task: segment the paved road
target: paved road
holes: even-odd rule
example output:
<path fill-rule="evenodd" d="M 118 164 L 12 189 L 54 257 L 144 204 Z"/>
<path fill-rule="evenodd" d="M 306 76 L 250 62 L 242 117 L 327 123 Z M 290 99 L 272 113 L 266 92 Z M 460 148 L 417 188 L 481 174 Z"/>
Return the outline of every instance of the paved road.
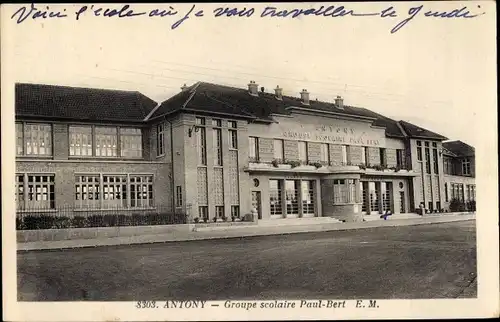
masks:
<path fill-rule="evenodd" d="M 364 298 L 392 299 L 476 297 L 476 243 L 475 220 L 442 224 L 377 228 L 369 229 L 257 237 L 234 239 L 125 246 L 118 246 L 52 251 L 25 252 L 17 254 L 18 272 L 18 300 L 23 301 L 86 300 L 103 301 L 107 300 L 170 299 L 202 299 L 211 300 L 256 298 L 261 299 L 320 298 L 341 299 Z"/>

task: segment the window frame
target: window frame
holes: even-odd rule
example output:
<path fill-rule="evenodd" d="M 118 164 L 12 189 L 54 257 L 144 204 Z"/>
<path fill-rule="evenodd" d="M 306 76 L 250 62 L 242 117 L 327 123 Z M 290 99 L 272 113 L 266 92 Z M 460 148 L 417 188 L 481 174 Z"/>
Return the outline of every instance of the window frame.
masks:
<path fill-rule="evenodd" d="M 54 136 L 53 123 L 24 121 L 15 121 L 16 141 L 16 157 L 50 158 L 54 156 L 54 141 L 53 134 Z M 27 135 L 28 131 L 28 127 L 32 127 L 35 126 L 39 126 L 35 132 L 37 133 L 36 138 L 37 140 L 33 140 L 33 136 Z M 30 151 L 34 151 L 34 145 L 27 143 L 32 143 L 37 142 L 37 153 L 28 153 L 28 146 L 30 146 Z M 43 143 L 44 153 L 40 153 L 41 142 Z M 18 133 L 18 125 L 20 129 Z M 43 126 L 43 130 L 39 129 Z M 19 151 L 21 147 L 23 151 Z M 22 146 L 17 144 L 22 143 Z M 30 133 L 34 132 L 32 129 Z M 48 133 L 46 130 L 48 127 Z M 42 141 L 38 140 L 42 138 Z"/>
<path fill-rule="evenodd" d="M 157 137 L 156 146 L 156 156 L 159 157 L 163 156 L 166 154 L 165 143 L 165 123 L 161 123 L 157 124 L 156 129 L 156 139 Z"/>
<path fill-rule="evenodd" d="M 259 142 L 258 137 L 249 136 L 249 155 L 248 153 L 249 161 L 252 162 L 259 162 Z M 252 154 L 252 148 L 254 153 Z"/>
<path fill-rule="evenodd" d="M 112 209 L 126 210 L 153 209 L 156 207 L 155 191 L 154 187 L 155 181 L 155 175 L 151 173 L 84 173 L 76 172 L 74 175 L 74 192 L 73 199 L 75 211 L 107 210 Z M 112 202 L 107 202 L 104 200 L 121 200 L 120 206 Z M 89 189 L 90 185 L 92 188 L 93 197 L 88 199 Z M 112 199 L 104 197 L 106 193 L 108 195 L 113 192 L 115 195 Z M 120 197 L 116 199 L 116 193 L 120 193 Z M 137 200 L 141 200 L 141 205 L 138 204 Z M 119 190 L 115 189 L 117 186 L 121 186 Z M 147 200 L 144 206 L 142 200 Z M 87 200 L 98 201 L 93 203 Z M 146 191 L 142 188 L 146 185 Z M 122 178 L 119 180 L 114 180 L 117 178 Z M 113 190 L 108 188 L 113 186 Z M 146 192 L 146 198 L 143 197 Z M 137 178 L 142 180 L 136 181 Z M 91 182 L 88 178 L 92 178 Z M 83 189 L 84 185 L 87 188 Z"/>
<path fill-rule="evenodd" d="M 16 175 L 15 188 L 16 212 L 21 212 L 52 211 L 56 210 L 56 195 L 55 193 L 56 177 L 55 173 L 49 172 L 19 172 L 14 174 Z M 38 205 L 37 203 L 42 203 L 42 205 Z M 29 180 L 31 176 L 33 179 Z M 22 201 L 20 198 L 22 195 Z M 44 195 L 46 198 L 44 201 Z"/>

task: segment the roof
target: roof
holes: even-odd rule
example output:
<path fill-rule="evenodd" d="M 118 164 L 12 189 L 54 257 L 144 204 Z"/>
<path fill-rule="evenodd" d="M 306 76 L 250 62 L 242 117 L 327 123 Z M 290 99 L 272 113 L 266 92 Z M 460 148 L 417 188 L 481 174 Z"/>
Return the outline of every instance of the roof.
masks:
<path fill-rule="evenodd" d="M 85 88 L 50 85 L 20 83 L 16 83 L 15 88 L 15 108 L 16 116 L 33 117 L 73 119 L 93 121 L 126 121 L 141 122 L 157 105 L 157 103 L 144 95 L 136 91 L 125 91 L 105 89 Z"/>
<path fill-rule="evenodd" d="M 454 154 L 459 157 L 474 156 L 475 154 L 475 148 L 461 141 L 457 140 L 453 141 L 443 142 L 443 147 Z"/>
<path fill-rule="evenodd" d="M 399 123 L 407 134 L 411 137 L 414 138 L 432 139 L 439 140 L 447 140 L 447 138 L 441 135 L 431 131 L 418 126 L 405 121 L 399 121 Z"/>
<path fill-rule="evenodd" d="M 198 82 L 179 93 L 161 103 L 157 110 L 151 115 L 150 119 L 154 119 L 169 114 L 183 110 L 210 113 L 218 113 L 265 121 L 273 121 L 272 115 L 291 115 L 290 107 L 305 107 L 301 102 L 300 98 L 287 96 L 283 96 L 281 100 L 276 99 L 275 95 L 267 92 L 259 92 L 257 96 L 250 95 L 247 89 L 239 88 L 203 82 Z M 403 138 L 404 136 L 399 127 L 396 121 L 366 109 L 352 106 L 344 105 L 342 109 L 332 103 L 315 100 L 310 100 L 309 104 L 306 108 L 311 111 L 332 112 L 341 116 L 371 118 L 373 119 L 373 125 L 378 126 L 385 127 L 386 131 L 386 135 Z"/>

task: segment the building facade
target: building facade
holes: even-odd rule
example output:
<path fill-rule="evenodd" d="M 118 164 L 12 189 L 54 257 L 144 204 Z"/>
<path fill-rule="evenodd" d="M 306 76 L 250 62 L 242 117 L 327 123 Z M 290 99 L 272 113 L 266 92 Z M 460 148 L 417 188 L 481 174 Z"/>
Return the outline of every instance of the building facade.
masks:
<path fill-rule="evenodd" d="M 70 207 L 74 212 L 113 209 L 135 212 L 161 208 L 168 212 L 185 213 L 189 219 L 240 217 L 256 209 L 259 220 L 330 216 L 347 221 L 357 221 L 389 211 L 394 214 L 415 212 L 422 202 L 429 211 L 440 211 L 448 208 L 451 185 L 460 182 L 446 174 L 448 158 L 472 158 L 453 152 L 442 144 L 446 137 L 406 122 L 393 120 L 366 109 L 345 105 L 340 96 L 332 104 L 310 99 L 306 89 L 297 97 L 284 96 L 279 86 L 270 94 L 253 81 L 244 89 L 199 82 L 189 87 L 183 86 L 180 92 L 159 105 L 140 93 L 31 84 L 16 84 L 16 200 L 19 211 L 28 212 L 41 209 L 56 212 L 60 206 Z"/>

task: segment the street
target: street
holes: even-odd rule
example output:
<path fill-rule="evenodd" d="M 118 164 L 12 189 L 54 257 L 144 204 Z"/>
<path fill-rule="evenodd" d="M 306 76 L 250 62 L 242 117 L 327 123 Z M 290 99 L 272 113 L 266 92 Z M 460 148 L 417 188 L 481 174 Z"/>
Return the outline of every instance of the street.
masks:
<path fill-rule="evenodd" d="M 75 301 L 79 300 L 114 301 L 185 299 L 213 300 L 234 299 L 358 299 L 414 299 L 476 297 L 476 237 L 475 220 L 440 224 L 374 228 L 366 229 L 215 240 L 61 250 L 22 252 L 17 254 L 18 274 L 18 301 Z"/>

